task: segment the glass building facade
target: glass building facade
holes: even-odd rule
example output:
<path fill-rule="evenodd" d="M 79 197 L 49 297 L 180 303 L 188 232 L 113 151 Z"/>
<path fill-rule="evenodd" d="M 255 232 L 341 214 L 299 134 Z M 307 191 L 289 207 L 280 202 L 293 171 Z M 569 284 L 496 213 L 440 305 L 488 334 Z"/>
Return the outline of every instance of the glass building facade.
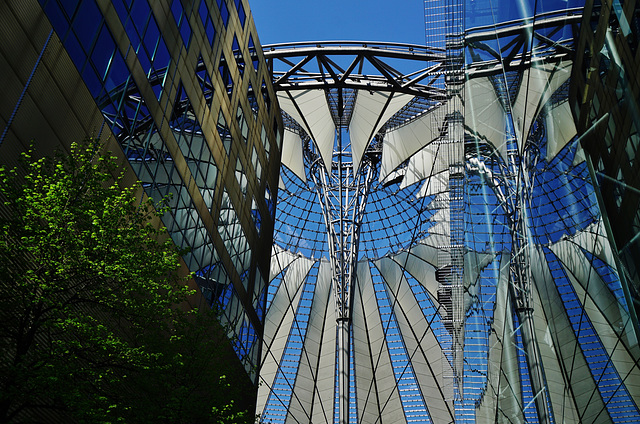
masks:
<path fill-rule="evenodd" d="M 49 35 L 30 75 L 37 79 L 60 61 L 67 61 L 67 71 L 54 76 L 53 86 L 63 86 L 62 96 L 75 105 L 55 123 L 53 133 L 62 139 L 73 135 L 64 133 L 65 120 L 74 121 L 73 108 L 97 111 L 94 121 L 78 139 L 91 135 L 110 140 L 117 156 L 124 156 L 148 196 L 158 201 L 168 195 L 168 212 L 161 218 L 176 245 L 188 251 L 183 257 L 187 269 L 194 274 L 204 302 L 221 310 L 222 324 L 229 327 L 229 338 L 252 383 L 256 385 L 268 274 L 277 190 L 282 122 L 272 88 L 248 5 L 242 1 L 210 0 L 150 2 L 146 0 L 74 1 L 44 1 L 5 5 L 7 20 L 50 23 Z M 7 114 L 1 148 L 6 152 L 18 150 L 25 141 L 11 115 Z M 21 102 L 11 104 L 9 95 L 4 102 L 18 120 L 30 114 Z M 23 90 L 42 108 L 48 107 L 27 81 Z M 5 57 L 15 60 L 8 51 L 15 46 L 5 46 Z M 88 92 L 91 100 L 73 101 Z M 52 139 L 43 134 L 35 141 Z M 38 117 L 34 116 L 32 124 L 39 127 Z M 38 34 L 27 34 L 32 37 L 39 43 Z"/>
<path fill-rule="evenodd" d="M 572 106 L 578 130 L 583 135 L 582 144 L 588 157 L 592 180 L 596 182 L 598 199 L 609 238 L 616 256 L 616 266 L 622 282 L 628 304 L 633 305 L 631 312 L 637 329 L 640 307 L 640 277 L 637 260 L 640 256 L 640 186 L 638 162 L 636 155 L 639 144 L 640 112 L 638 108 L 639 88 L 637 73 L 638 53 L 638 38 L 640 34 L 640 3 L 632 1 L 599 2 L 594 0 L 585 6 L 572 77 L 573 83 L 571 90 Z"/>
<path fill-rule="evenodd" d="M 113 150 L 120 150 L 148 196 L 158 198 L 170 194 L 170 212 L 162 219 L 176 244 L 189 250 L 184 265 L 195 274 L 204 302 L 221 308 L 235 350 L 257 393 L 257 412 L 264 423 L 631 423 L 640 421 L 640 348 L 638 344 L 638 161 L 638 4 L 634 0 L 493 2 L 476 0 L 425 0 L 425 46 L 390 43 L 295 43 L 262 48 L 246 0 L 81 0 L 36 0 L 0 4 L 0 70 L 6 82 L 0 89 L 0 156 L 10 163 L 31 139 L 51 139 L 52 147 L 89 134 L 106 139 Z"/>

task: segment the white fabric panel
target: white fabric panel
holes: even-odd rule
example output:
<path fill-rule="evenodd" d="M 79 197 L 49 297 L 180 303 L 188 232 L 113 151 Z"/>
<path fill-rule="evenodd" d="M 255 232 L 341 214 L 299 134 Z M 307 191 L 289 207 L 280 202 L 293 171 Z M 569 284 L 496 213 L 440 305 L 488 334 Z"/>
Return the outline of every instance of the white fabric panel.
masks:
<path fill-rule="evenodd" d="M 285 129 L 282 147 L 282 157 L 281 162 L 297 175 L 301 180 L 306 182 L 306 177 L 304 167 L 302 139 L 299 135 L 289 130 Z"/>
<path fill-rule="evenodd" d="M 508 254 L 503 254 L 500 267 L 496 307 L 494 311 L 494 318 L 497 340 L 502 346 L 492 345 L 490 356 L 496 358 L 496 366 L 489 373 L 495 376 L 493 382 L 498 384 L 495 388 L 497 393 L 498 421 L 524 423 L 523 409 L 521 393 L 521 386 L 519 366 L 516 348 L 514 341 L 514 329 L 513 320 L 511 315 L 512 307 L 508 289 L 510 277 Z"/>
<path fill-rule="evenodd" d="M 385 178 L 381 183 L 384 185 L 389 184 L 393 181 L 397 181 L 403 179 L 406 173 L 406 169 L 404 168 L 399 168 L 390 173 Z"/>
<path fill-rule="evenodd" d="M 327 102 L 324 90 L 320 89 L 291 92 L 291 99 L 287 93 L 278 93 L 278 98 L 281 109 L 290 115 L 304 128 L 315 143 L 322 158 L 327 168 L 330 172 L 336 129 Z"/>
<path fill-rule="evenodd" d="M 270 392 L 269 388 L 273 385 L 291 328 L 294 322 L 294 316 L 301 298 L 303 283 L 314 261 L 300 257 L 290 264 L 266 314 L 263 341 L 263 355 L 260 375 L 265 384 L 260 387 L 258 392 L 257 407 L 260 411 L 264 409 Z"/>
<path fill-rule="evenodd" d="M 429 222 L 435 222 L 435 225 L 431 226 L 428 230 L 429 234 L 434 234 L 443 235 L 449 238 L 450 234 L 450 218 L 449 209 L 439 209 L 434 215 L 429 218 Z"/>
<path fill-rule="evenodd" d="M 488 350 L 487 389 L 476 409 L 476 422 L 481 423 L 488 423 L 495 422 L 498 405 L 498 398 L 503 340 L 503 336 L 504 332 L 507 295 L 507 287 L 503 282 L 508 271 L 508 262 L 505 270 L 505 262 L 503 258 L 501 265 L 497 287 L 493 318 L 492 330 L 489 335 L 488 340 L 489 352 Z"/>
<path fill-rule="evenodd" d="M 593 224 L 571 237 L 571 239 L 576 245 L 581 247 L 609 265 L 614 266 L 615 260 L 606 233 L 602 219 L 599 219 L 599 221 Z M 562 244 L 562 241 L 561 241 L 556 244 Z"/>
<path fill-rule="evenodd" d="M 640 349 L 637 345 L 633 328 L 628 312 L 607 286 L 588 260 L 576 245 L 566 240 L 554 244 L 551 248 L 569 272 L 569 276 L 578 297 L 582 302 L 586 312 L 621 377 L 632 376 L 626 379 L 626 386 L 633 399 L 640 399 L 640 370 L 632 357 L 640 357 Z"/>
<path fill-rule="evenodd" d="M 478 278 L 481 271 L 492 262 L 495 257 L 494 253 L 482 253 L 471 251 L 464 254 L 464 274 L 465 300 L 465 311 L 467 311 L 474 303 L 479 301 L 480 289 L 478 282 Z"/>
<path fill-rule="evenodd" d="M 439 303 L 437 299 L 437 291 L 439 284 L 435 277 L 435 272 L 437 264 L 437 257 L 438 249 L 424 244 L 419 244 L 411 248 L 409 252 L 403 252 L 395 256 L 393 260 L 406 270 L 427 290 L 434 305 L 438 307 Z"/>
<path fill-rule="evenodd" d="M 436 194 L 448 192 L 449 190 L 449 170 L 446 170 L 437 174 L 433 175 L 425 181 L 417 196 L 419 198 L 427 196 L 431 196 Z"/>
<path fill-rule="evenodd" d="M 488 77 L 469 79 L 465 82 L 466 96 L 465 100 L 466 104 L 467 115 L 465 119 L 465 124 L 470 132 L 474 135 L 492 144 L 504 159 L 507 160 L 506 129 L 506 114 L 503 106 L 497 96 L 494 86 Z"/>
<path fill-rule="evenodd" d="M 570 399 L 574 401 L 575 408 L 583 423 L 591 423 L 597 418 L 601 423 L 611 422 L 607 414 L 600 414 L 605 405 L 596 386 L 581 348 L 577 346 L 578 342 L 566 312 L 562 299 L 559 294 L 549 270 L 549 266 L 544 255 L 532 250 L 531 263 L 533 282 L 538 290 L 543 311 L 549 327 L 549 333 L 555 347 L 558 359 L 561 363 L 565 380 L 572 393 Z"/>
<path fill-rule="evenodd" d="M 331 274 L 329 262 L 321 262 L 315 287 L 303 349 L 294 388 L 295 395 L 291 400 L 288 410 L 289 415 L 286 422 L 332 423 L 333 409 L 331 399 L 321 399 L 319 395 L 321 386 L 326 394 L 327 384 L 332 388 L 333 378 L 326 378 L 330 374 L 327 370 L 334 370 L 333 361 L 327 362 L 327 356 L 331 358 L 336 354 L 330 343 L 327 347 L 324 338 L 328 337 L 335 345 L 335 315 L 330 311 L 335 309 L 332 301 Z M 324 355 L 325 365 L 332 368 L 319 367 L 322 355 Z M 327 332 L 325 326 L 334 331 Z M 324 352 L 322 348 L 328 348 L 329 352 Z M 330 316 L 334 319 L 326 320 Z"/>
<path fill-rule="evenodd" d="M 288 335 L 288 328 L 286 332 L 281 331 L 285 320 L 292 320 L 305 278 L 314 262 L 311 260 L 303 257 L 299 257 L 290 264 L 286 271 L 283 279 L 274 296 L 265 318 L 264 343 L 263 351 L 266 352 L 276 337 L 284 336 L 285 340 L 280 340 L 284 344 Z"/>
<path fill-rule="evenodd" d="M 615 260 L 604 228 L 602 219 L 570 238 L 571 242 L 567 239 L 560 241 L 550 248 L 578 279 L 586 290 L 588 286 L 589 293 L 603 313 L 608 317 L 612 324 L 612 328 L 619 334 L 627 348 L 632 350 L 636 356 L 640 356 L 640 348 L 637 344 L 635 333 L 632 327 L 628 324 L 629 314 L 602 281 L 598 280 L 598 286 L 587 285 L 590 275 L 587 271 L 590 267 L 586 257 L 577 249 L 578 245 L 607 264 L 615 268 Z"/>
<path fill-rule="evenodd" d="M 336 326 L 335 303 L 332 301 L 333 297 L 333 288 L 331 287 L 328 292 L 328 300 L 319 359 L 318 366 L 318 370 L 324 370 L 318 373 L 317 390 L 317 399 L 313 411 L 312 423 L 333 422 L 333 409 L 335 378 L 334 369 L 335 371 L 336 347 Z M 318 276 L 318 284 L 320 283 L 324 286 L 331 286 L 331 278 L 332 274 L 330 262 L 323 260 L 320 265 Z"/>
<path fill-rule="evenodd" d="M 439 239 L 434 236 L 430 236 L 423 240 L 418 244 L 411 248 L 411 252 L 435 268 L 438 266 L 438 254 L 440 249 L 439 246 L 445 245 L 439 243 L 445 243 L 448 241 L 444 239 Z M 429 243 L 434 242 L 436 243 Z"/>
<path fill-rule="evenodd" d="M 593 286 L 598 284 L 591 279 L 588 285 L 582 280 L 578 281 L 573 275 L 568 275 L 579 299 L 583 300 L 582 304 L 597 334 L 620 377 L 627 389 L 632 400 L 638 405 L 640 398 L 640 370 L 634 358 L 638 358 L 638 345 L 630 349 L 626 342 L 620 343 L 626 337 L 620 338 L 614 333 L 618 333 L 622 330 L 617 326 L 626 327 L 633 332 L 631 320 L 625 312 L 626 317 L 618 321 L 601 308 L 601 300 L 598 296 L 588 295 L 585 290 L 586 286 L 591 293 Z"/>
<path fill-rule="evenodd" d="M 410 101 L 415 96 L 399 93 L 395 94 L 376 91 L 358 90 L 349 127 L 354 170 L 358 169 L 361 158 L 366 148 L 375 135 L 386 122 L 393 115 Z"/>
<path fill-rule="evenodd" d="M 383 181 L 385 177 L 403 162 L 432 141 L 439 136 L 439 127 L 443 124 L 437 121 L 434 109 L 421 117 L 408 124 L 388 132 L 385 136 L 383 145 L 382 160 L 380 172 L 379 181 Z"/>
<path fill-rule="evenodd" d="M 578 247 L 588 248 L 589 244 L 593 245 L 595 242 L 577 245 L 568 240 L 562 240 L 551 246 L 551 249 L 562 262 L 565 267 L 577 280 L 582 287 L 575 287 L 582 292 L 587 291 L 589 295 L 603 314 L 608 318 L 612 325 L 610 332 L 614 332 L 620 336 L 624 344 L 629 347 L 635 344 L 635 339 L 629 340 L 621 325 L 628 322 L 629 315 L 620 302 L 611 291 L 599 275 L 596 270 L 592 268 L 591 263 Z"/>
<path fill-rule="evenodd" d="M 293 118 L 297 122 L 303 127 L 310 137 L 313 137 L 308 126 L 288 94 L 288 92 L 278 92 L 277 95 L 278 101 L 280 108 Z"/>
<path fill-rule="evenodd" d="M 569 78 L 571 71 L 571 62 L 556 64 L 547 64 L 526 69 L 523 73 L 522 80 L 515 103 L 512 108 L 512 112 L 514 121 L 514 127 L 519 148 L 521 153 L 533 122 L 541 109 L 555 91 Z"/>
<path fill-rule="evenodd" d="M 413 370 L 433 423 L 446 423 L 454 421 L 453 402 L 445 401 L 444 390 L 445 383 L 443 375 L 452 373 L 449 363 L 443 356 L 439 342 L 424 315 L 399 265 L 395 262 L 388 258 L 383 258 L 375 263 L 384 278 L 387 294 L 393 306 L 393 310 L 409 357 L 412 357 Z"/>
<path fill-rule="evenodd" d="M 281 173 L 279 177 L 278 186 L 279 190 L 285 190 L 286 188 L 284 182 L 282 178 L 282 174 Z"/>
<path fill-rule="evenodd" d="M 546 118 L 547 132 L 547 162 L 551 161 L 566 145 L 570 141 L 574 138 L 577 132 L 571 111 L 569 101 L 565 101 L 552 109 Z"/>
<path fill-rule="evenodd" d="M 430 247 L 438 249 L 434 251 L 434 255 L 437 255 L 437 251 L 438 250 L 448 246 L 450 245 L 450 238 L 443 235 L 431 234 L 420 241 L 420 243 Z M 423 258 L 436 267 L 438 265 L 437 260 L 437 256 L 429 256 L 428 259 L 424 256 Z"/>
<path fill-rule="evenodd" d="M 395 378 L 384 334 L 384 328 L 380 315 L 369 268 L 369 264 L 366 260 L 358 263 L 356 285 L 353 295 L 353 310 L 352 317 L 353 341 L 357 394 L 358 416 L 360 421 L 364 423 L 384 422 L 405 422 Z"/>
<path fill-rule="evenodd" d="M 445 222 L 446 223 L 450 223 L 450 210 L 448 209 L 438 209 L 429 219 L 429 221 L 439 223 Z"/>
<path fill-rule="evenodd" d="M 546 380 L 549 397 L 556 420 L 556 422 L 580 422 L 579 416 L 572 398 L 571 388 L 567 386 L 567 384 L 559 358 L 558 351 L 554 339 L 551 334 L 552 330 L 548 322 L 537 287 L 534 283 L 532 293 L 534 316 L 534 323 L 538 347 L 540 353 Z M 540 261 L 544 260 L 537 251 L 532 251 L 531 256 L 532 260 Z"/>
<path fill-rule="evenodd" d="M 475 284 L 481 271 L 493 261 L 495 257 L 495 253 L 483 253 L 471 251 L 465 254 L 464 259 L 464 277 L 465 287 Z"/>
<path fill-rule="evenodd" d="M 270 273 L 269 280 L 270 282 L 295 260 L 299 255 L 283 249 L 274 243 L 272 246 L 272 250 L 270 266 Z"/>
<path fill-rule="evenodd" d="M 409 186 L 433 175 L 438 174 L 449 169 L 449 163 L 443 149 L 447 149 L 446 145 L 433 143 L 427 146 L 413 156 L 412 156 L 407 165 L 405 172 L 405 177 L 400 186 L 401 189 Z"/>
<path fill-rule="evenodd" d="M 575 166 L 585 161 L 586 159 L 584 151 L 581 146 L 578 142 L 576 153 L 574 158 L 573 165 Z"/>
<path fill-rule="evenodd" d="M 449 192 L 443 192 L 445 193 L 440 193 L 436 195 L 431 198 L 426 200 L 427 203 L 423 206 L 433 209 L 441 209 L 450 207 L 450 199 Z"/>

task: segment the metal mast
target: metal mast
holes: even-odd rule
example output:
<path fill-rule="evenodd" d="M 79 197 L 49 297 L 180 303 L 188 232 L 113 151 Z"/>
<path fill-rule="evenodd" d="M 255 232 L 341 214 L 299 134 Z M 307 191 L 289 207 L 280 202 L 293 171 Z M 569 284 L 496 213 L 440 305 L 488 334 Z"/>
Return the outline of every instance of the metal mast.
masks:
<path fill-rule="evenodd" d="M 534 324 L 534 316 L 530 259 L 529 226 L 528 219 L 526 215 L 529 183 L 528 171 L 525 167 L 526 157 L 521 156 L 518 149 L 507 151 L 508 159 L 506 181 L 506 188 L 508 192 L 506 202 L 506 208 L 509 218 L 512 244 L 510 265 L 511 283 L 509 287 L 509 293 L 519 322 L 523 345 L 531 381 L 535 406 L 540 423 L 547 423 L 551 422 L 546 382 Z"/>
<path fill-rule="evenodd" d="M 338 120 L 336 127 L 336 143 L 331 164 L 324 164 L 318 155 L 313 161 L 310 174 L 313 180 L 325 220 L 332 268 L 332 283 L 334 288 L 336 317 L 337 345 L 337 371 L 338 423 L 343 424 L 349 423 L 350 353 L 352 296 L 358 256 L 358 240 L 369 189 L 374 178 L 375 170 L 371 158 L 365 157 L 362 161 L 359 169 L 354 169 L 350 143 L 343 139 L 344 114 L 343 91 L 338 89 Z"/>

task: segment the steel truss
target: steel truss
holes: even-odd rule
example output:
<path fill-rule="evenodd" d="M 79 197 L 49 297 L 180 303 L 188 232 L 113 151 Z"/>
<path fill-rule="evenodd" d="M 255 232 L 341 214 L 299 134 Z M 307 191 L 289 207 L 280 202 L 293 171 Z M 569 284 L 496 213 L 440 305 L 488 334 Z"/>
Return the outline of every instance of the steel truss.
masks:
<path fill-rule="evenodd" d="M 439 259 L 440 294 L 451 301 L 442 318 L 451 340 L 449 348 L 443 346 L 454 371 L 452 396 L 461 419 L 465 416 L 463 386 L 464 312 L 463 301 L 464 215 L 463 192 L 465 161 L 456 145 L 464 144 L 464 80 L 489 75 L 500 75 L 532 66 L 537 62 L 558 62 L 573 57 L 572 38 L 562 38 L 563 31 L 568 25 L 574 35 L 581 16 L 577 8 L 568 15 L 546 14 L 537 16 L 534 20 L 523 20 L 463 32 L 460 10 L 450 16 L 446 49 L 435 49 L 412 45 L 334 42 L 284 44 L 264 46 L 264 53 L 273 76 L 274 87 L 277 92 L 324 89 L 336 129 L 336 143 L 331 164 L 324 164 L 310 142 L 305 143 L 305 152 L 326 225 L 335 298 L 337 337 L 337 388 L 339 423 L 348 423 L 349 413 L 349 374 L 352 289 L 356 273 L 359 233 L 370 187 L 376 176 L 381 150 L 375 142 L 370 145 L 359 168 L 355 170 L 348 142 L 343 145 L 342 130 L 348 127 L 358 90 L 413 94 L 416 99 L 396 114 L 380 131 L 377 137 L 384 137 L 385 131 L 408 121 L 435 107 L 445 119 L 440 142 L 448 146 L 451 194 L 445 205 L 451 215 L 451 240 Z M 525 205 L 528 200 L 522 189 L 527 186 L 523 159 L 517 149 L 511 152 L 503 172 L 502 189 L 506 191 L 502 196 L 511 227 L 513 251 L 510 263 L 511 275 L 510 296 L 520 323 L 537 411 L 541 422 L 550 422 L 550 411 L 545 388 L 546 384 L 534 329 Z M 421 63 L 417 70 L 405 73 L 388 64 L 392 58 Z M 286 119 L 292 129 L 308 139 L 303 129 L 292 120 Z M 362 70 L 368 66 L 378 71 L 378 76 Z M 473 61 L 465 65 L 465 52 Z"/>
<path fill-rule="evenodd" d="M 351 154 L 339 148 L 337 155 L 337 161 L 333 162 L 331 172 L 318 160 L 314 161 L 310 173 L 317 191 L 327 229 L 335 304 L 337 332 L 338 372 L 340 423 L 348 423 L 349 399 L 349 375 L 352 290 L 356 276 L 360 229 L 370 187 L 377 174 L 376 158 L 366 158 L 359 170 L 354 170 L 353 163 L 345 160 Z M 337 144 L 341 147 L 341 135 Z"/>
<path fill-rule="evenodd" d="M 382 147 L 375 141 L 369 145 L 361 162 L 352 156 L 350 143 L 343 139 L 343 130 L 348 127 L 359 90 L 409 94 L 416 97 L 398 112 L 379 132 L 383 133 L 391 126 L 400 124 L 446 102 L 448 93 L 437 82 L 445 72 L 445 51 L 417 45 L 343 42 L 303 43 L 263 46 L 265 57 L 272 73 L 276 92 L 289 92 L 323 88 L 336 129 L 336 141 L 331 164 L 325 164 L 308 142 L 305 153 L 326 224 L 335 300 L 337 336 L 338 422 L 347 424 L 349 417 L 349 377 L 352 291 L 355 282 L 360 230 L 370 188 L 378 175 Z M 415 69 L 405 72 L 396 69 L 388 61 L 402 59 L 405 65 L 411 63 Z M 296 132 L 308 137 L 301 128 L 289 119 L 285 119 Z M 287 70 L 273 69 L 284 66 Z M 358 169 L 353 165 L 359 162 Z"/>
<path fill-rule="evenodd" d="M 468 57 L 472 60 L 467 65 L 467 74 L 469 78 L 501 74 L 511 71 L 520 70 L 542 63 L 553 63 L 571 59 L 574 54 L 573 41 L 578 35 L 578 26 L 582 19 L 582 8 L 571 9 L 539 14 L 532 18 L 505 22 L 499 24 L 468 29 L 465 34 L 465 43 Z"/>
<path fill-rule="evenodd" d="M 360 229 L 370 187 L 377 176 L 381 150 L 375 141 L 368 147 L 358 169 L 354 169 L 349 143 L 342 140 L 342 130 L 348 127 L 358 90 L 411 94 L 415 97 L 382 127 L 377 137 L 383 136 L 385 131 L 414 119 L 432 108 L 441 108 L 449 125 L 442 141 L 451 144 L 463 142 L 463 105 L 458 103 L 465 79 L 502 74 L 527 68 L 539 62 L 560 62 L 573 56 L 573 39 L 559 37 L 567 27 L 575 35 L 581 18 L 581 8 L 556 14 L 542 14 L 533 19 L 509 22 L 495 26 L 474 28 L 449 39 L 447 50 L 399 43 L 313 42 L 262 46 L 272 76 L 275 92 L 290 92 L 315 89 L 324 89 L 336 129 L 337 146 L 334 150 L 331 164 L 324 164 L 310 142 L 305 143 L 305 155 L 326 223 L 336 307 L 338 339 L 338 395 L 340 406 L 339 423 L 348 423 L 349 397 L 349 372 L 352 289 L 356 273 Z M 529 199 L 521 189 L 527 186 L 523 161 L 518 151 L 511 151 L 503 177 L 505 209 L 510 220 L 514 252 L 510 263 L 512 279 L 510 294 L 521 326 L 540 422 L 549 422 L 549 410 L 534 330 L 528 258 L 528 239 L 524 206 Z M 119 138 L 137 144 L 152 122 L 149 112 L 141 108 L 140 96 L 134 84 L 120 86 L 107 95 L 100 103 L 123 101 L 130 106 L 118 117 L 105 113 L 105 117 L 113 121 Z M 462 185 L 464 181 L 464 162 L 462 158 L 450 167 L 452 190 L 448 207 L 457 208 L 452 216 L 452 239 L 448 260 L 452 274 L 446 279 L 452 291 L 461 291 L 464 234 L 461 225 L 462 207 Z M 464 317 L 459 314 L 461 306 L 451 304 L 452 331 L 455 373 L 461 373 L 462 349 Z M 189 105 L 187 98 L 174 104 L 175 115 L 181 114 Z M 408 73 L 393 65 L 399 60 L 417 65 Z M 165 69 L 149 80 L 153 86 L 162 84 Z M 464 64 L 463 48 L 471 63 Z M 307 137 L 299 125 L 296 131 Z M 443 75 L 446 79 L 445 88 L 441 83 Z M 462 383 L 455 381 L 459 391 Z M 366 69 L 378 71 L 374 75 Z"/>
<path fill-rule="evenodd" d="M 534 316 L 531 269 L 529 257 L 531 246 L 526 211 L 530 201 L 530 171 L 535 171 L 535 166 L 530 166 L 531 140 L 515 140 L 512 135 L 502 171 L 499 187 L 492 187 L 499 197 L 506 213 L 511 234 L 512 247 L 509 265 L 510 273 L 509 296 L 519 323 L 537 414 L 541 423 L 552 422 L 553 413 L 548 397 L 546 380 L 533 321 Z M 472 60 L 467 66 L 466 74 L 468 79 L 485 76 L 508 78 L 511 71 L 519 71 L 545 63 L 555 63 L 573 59 L 574 53 L 573 41 L 578 34 L 578 26 L 582 18 L 582 7 L 536 15 L 535 17 L 467 30 L 465 40 L 467 54 Z M 519 149 L 518 145 L 525 146 L 528 142 L 529 148 Z M 475 168 L 471 172 L 481 172 Z M 502 90 L 510 90 L 505 86 Z"/>

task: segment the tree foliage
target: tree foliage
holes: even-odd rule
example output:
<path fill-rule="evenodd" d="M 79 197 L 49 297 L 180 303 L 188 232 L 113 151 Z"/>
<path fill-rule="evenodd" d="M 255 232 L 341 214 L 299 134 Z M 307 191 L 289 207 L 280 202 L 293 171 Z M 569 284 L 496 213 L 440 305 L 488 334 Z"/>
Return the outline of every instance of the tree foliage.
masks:
<path fill-rule="evenodd" d="M 227 387 L 224 365 L 218 360 L 224 332 L 211 325 L 212 313 L 200 313 L 177 307 L 187 299 L 189 292 L 184 279 L 178 276 L 180 253 L 158 224 L 158 217 L 164 210 L 150 199 L 142 203 L 132 187 L 122 189 L 122 173 L 111 154 L 102 154 L 96 141 L 72 145 L 71 154 L 35 160 L 31 151 L 24 154 L 24 170 L 0 168 L 0 303 L 0 422 L 36 421 L 47 422 L 54 417 L 81 422 L 228 422 L 229 417 L 239 422 L 251 422 L 249 415 L 233 407 L 231 387 Z"/>

